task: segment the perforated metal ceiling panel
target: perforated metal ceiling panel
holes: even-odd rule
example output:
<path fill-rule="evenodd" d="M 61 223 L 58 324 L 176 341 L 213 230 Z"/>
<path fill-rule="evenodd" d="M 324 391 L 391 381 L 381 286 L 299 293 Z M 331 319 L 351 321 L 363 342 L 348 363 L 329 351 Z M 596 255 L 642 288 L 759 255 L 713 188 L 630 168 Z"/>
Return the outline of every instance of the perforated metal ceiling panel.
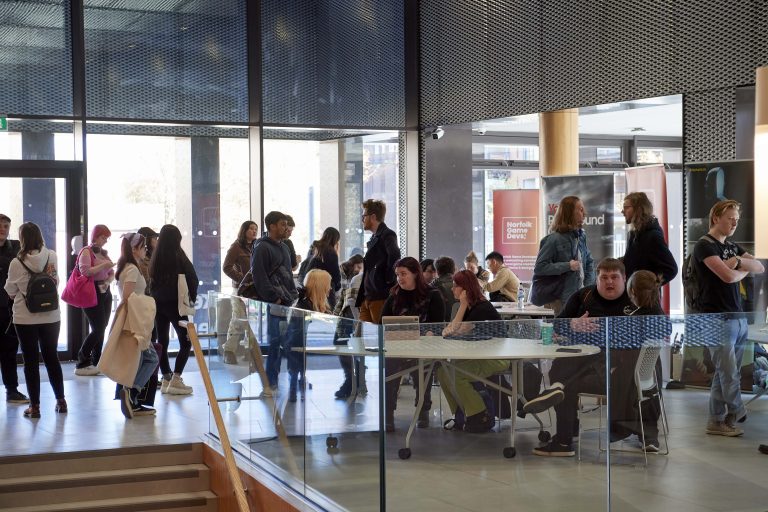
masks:
<path fill-rule="evenodd" d="M 403 0 L 316 0 L 263 0 L 262 5 L 262 74 L 263 114 L 265 123 L 335 126 L 401 127 L 405 124 Z"/>
<path fill-rule="evenodd" d="M 755 66 L 768 64 L 768 1 L 764 0 L 605 0 L 596 2 L 584 0 L 480 0 L 472 2 L 457 0 L 424 0 L 421 4 L 421 121 L 423 125 L 451 124 L 638 98 L 717 89 L 752 83 Z"/>
<path fill-rule="evenodd" d="M 84 0 L 86 62 L 87 116 L 100 118 L 248 122 L 245 0 L 198 0 L 192 1 L 170 0 L 155 2 Z"/>
<path fill-rule="evenodd" d="M 71 116 L 73 112 L 71 40 L 68 2 L 64 0 L 41 0 L 36 2 L 0 1 L 0 112 L 7 114 L 14 114 L 56 116 Z"/>

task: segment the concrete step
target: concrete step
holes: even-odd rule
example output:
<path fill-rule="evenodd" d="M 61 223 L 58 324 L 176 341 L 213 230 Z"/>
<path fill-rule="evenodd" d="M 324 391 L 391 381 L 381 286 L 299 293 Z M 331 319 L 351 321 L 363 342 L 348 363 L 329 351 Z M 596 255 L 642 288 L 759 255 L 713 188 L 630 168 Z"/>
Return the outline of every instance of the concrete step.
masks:
<path fill-rule="evenodd" d="M 150 511 L 173 512 L 217 512 L 217 496 L 209 491 L 192 492 L 163 494 L 150 496 L 138 496 L 97 500 L 80 501 L 67 503 L 59 503 L 43 505 L 27 505 L 8 508 L 2 507 L 3 512 L 131 512 Z"/>
<path fill-rule="evenodd" d="M 110 470 L 198 463 L 202 463 L 202 443 L 120 448 L 116 449 L 40 454 L 22 456 L 0 457 L 0 479 L 16 477 L 20 475 L 30 476 Z"/>
<path fill-rule="evenodd" d="M 60 474 L 38 475 L 0 479 L 0 503 L 4 507 L 19 507 L 27 505 L 44 505 L 142 496 L 146 497 L 165 494 L 171 491 L 176 493 L 210 490 L 209 468 L 203 464 L 191 464 L 106 470 L 100 471 L 76 472 L 66 471 Z"/>

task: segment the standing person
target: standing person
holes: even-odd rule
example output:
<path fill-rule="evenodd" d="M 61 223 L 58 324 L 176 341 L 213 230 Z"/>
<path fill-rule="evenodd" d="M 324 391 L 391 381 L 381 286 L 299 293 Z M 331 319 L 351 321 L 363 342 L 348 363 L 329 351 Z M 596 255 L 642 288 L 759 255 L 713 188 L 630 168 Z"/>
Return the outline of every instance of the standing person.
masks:
<path fill-rule="evenodd" d="M 45 272 L 58 282 L 56 261 L 58 255 L 46 247 L 39 227 L 35 223 L 28 222 L 21 225 L 19 229 L 20 249 L 17 257 L 11 261 L 4 290 L 13 301 L 13 320 L 24 358 L 24 372 L 31 405 L 23 413 L 25 417 L 40 418 L 40 382 L 38 349 L 41 353 L 56 400 L 55 412 L 67 413 L 62 370 L 58 358 L 57 350 L 60 327 L 60 308 L 44 312 L 29 312 L 24 296 L 30 279 L 30 269 L 35 272 Z"/>
<path fill-rule="evenodd" d="M 153 253 L 157 246 L 158 240 L 158 235 L 151 227 L 142 227 L 136 232 L 143 236 L 145 241 L 145 249 L 143 258 L 137 261 L 138 267 L 147 284 L 146 295 L 150 295 L 150 290 L 149 285 L 150 281 L 149 276 L 149 265 Z M 157 337 L 153 335 L 153 340 Z"/>
<path fill-rule="evenodd" d="M 295 223 L 291 215 L 286 215 L 286 231 L 284 237 L 283 242 L 288 249 L 290 258 L 291 271 L 296 271 L 301 261 L 301 256 L 296 253 L 293 243 L 290 238 L 295 227 Z"/>
<path fill-rule="evenodd" d="M 372 199 L 368 199 L 362 203 L 362 221 L 364 229 L 373 233 L 367 244 L 367 251 L 364 257 L 364 266 L 361 286 L 356 301 L 356 306 L 360 308 L 359 320 L 374 323 L 380 323 L 384 304 L 392 288 L 396 283 L 394 268 L 394 263 L 400 259 L 400 250 L 397 244 L 397 235 L 384 222 L 387 207 L 383 201 Z"/>
<path fill-rule="evenodd" d="M 258 236 L 258 226 L 252 219 L 242 223 L 238 232 L 237 239 L 232 244 L 226 254 L 223 265 L 223 272 L 232 279 L 232 286 L 236 295 L 241 284 L 253 281 L 250 272 L 250 263 L 253 243 Z M 224 363 L 237 364 L 236 351 L 243 336 L 247 331 L 250 344 L 256 343 L 250 330 L 247 326 L 247 317 L 245 305 L 242 299 L 236 296 L 231 296 L 230 301 L 232 308 L 232 315 L 228 329 L 226 341 L 223 345 L 224 355 Z"/>
<path fill-rule="evenodd" d="M 470 334 L 476 326 L 468 322 L 499 321 L 501 317 L 497 310 L 485 297 L 476 276 L 470 270 L 461 270 L 452 276 L 453 284 L 452 292 L 460 305 L 455 318 L 443 330 L 443 336 Z M 460 406 L 465 416 L 464 431 L 475 433 L 488 432 L 495 424 L 495 416 L 488 411 L 484 400 L 472 384 L 473 379 L 463 373 L 455 372 L 454 380 L 456 395 L 448 391 L 448 384 L 451 380 L 449 371 L 441 365 L 437 372 L 441 383 L 446 383 L 443 392 L 454 416 Z M 453 362 L 455 366 L 479 377 L 486 378 L 509 368 L 509 360 L 461 360 Z"/>
<path fill-rule="evenodd" d="M 278 211 L 271 211 L 266 215 L 264 223 L 266 230 L 254 244 L 250 264 L 256 292 L 254 299 L 269 304 L 267 308 L 267 330 L 269 345 L 266 372 L 270 388 L 277 389 L 281 361 L 282 337 L 280 333 L 280 322 L 284 320 L 287 314 L 286 308 L 291 306 L 297 295 L 292 273 L 289 251 L 283 242 L 287 226 L 286 216 Z"/>
<path fill-rule="evenodd" d="M 467 255 L 464 260 L 464 268 L 473 272 L 482 286 L 487 284 L 491 277 L 490 273 L 479 264 L 479 259 L 474 251 L 470 251 Z"/>
<path fill-rule="evenodd" d="M 308 324 L 303 313 L 294 312 L 289 322 L 288 331 L 286 335 L 289 341 L 288 363 L 289 377 L 289 402 L 296 402 L 299 383 L 302 382 L 302 397 L 304 392 L 305 353 L 291 350 L 291 349 L 305 346 L 306 330 Z M 303 310 L 331 314 L 331 309 L 327 299 L 331 288 L 331 277 L 329 273 L 320 269 L 311 269 L 306 275 L 300 295 L 295 307 Z"/>
<path fill-rule="evenodd" d="M 435 261 L 435 268 L 437 276 L 431 284 L 440 291 L 443 298 L 445 309 L 445 321 L 450 322 L 452 317 L 452 313 L 454 305 L 458 304 L 458 299 L 454 296 L 453 289 L 453 276 L 456 271 L 456 265 L 452 258 L 445 256 L 440 256 Z"/>
<path fill-rule="evenodd" d="M 115 276 L 120 297 L 120 306 L 127 308 L 132 294 L 143 297 L 147 301 L 152 301 L 146 295 L 147 283 L 138 266 L 138 262 L 142 260 L 146 253 L 147 242 L 143 235 L 136 233 L 128 233 L 123 236 L 121 244 L 121 254 L 118 260 Z M 121 404 L 121 410 L 125 417 L 129 419 L 135 416 L 142 416 L 155 415 L 157 410 L 142 403 L 139 399 L 140 394 L 156 371 L 159 361 L 157 352 L 151 343 L 151 337 L 139 339 L 133 337 L 138 343 L 137 349 L 140 355 L 138 370 L 134 378 L 133 387 L 120 386 L 119 393 Z M 132 324 L 132 331 L 150 333 L 155 319 L 151 316 L 147 318 L 140 318 L 143 328 L 139 330 L 137 325 Z"/>
<path fill-rule="evenodd" d="M 723 318 L 719 344 L 709 348 L 715 369 L 710 391 L 709 416 L 706 433 L 731 437 L 742 435 L 744 431 L 734 426 L 735 422 L 743 422 L 746 418 L 746 410 L 742 400 L 740 388 L 741 376 L 740 370 L 747 337 L 747 323 L 739 290 L 739 283 L 750 273 L 763 273 L 763 265 L 736 243 L 727 240 L 736 230 L 740 217 L 740 204 L 733 200 L 721 200 L 712 207 L 709 214 L 709 232 L 696 243 L 691 260 L 699 280 L 700 292 L 698 300 L 701 313 L 721 313 Z"/>
<path fill-rule="evenodd" d="M 406 257 L 397 261 L 394 266 L 397 282 L 392 288 L 390 294 L 382 308 L 381 316 L 419 316 L 419 323 L 442 323 L 445 311 L 442 296 L 438 290 L 427 285 L 424 280 L 419 262 L 415 258 Z M 400 378 L 385 382 L 386 398 L 385 405 L 386 409 L 385 424 L 387 432 L 394 432 L 394 412 L 397 406 L 397 398 L 400 385 Z M 431 372 L 427 379 L 422 408 L 419 412 L 418 425 L 421 429 L 429 426 L 429 413 L 431 409 L 431 396 L 432 376 Z M 414 364 L 415 360 L 387 358 L 385 362 L 386 375 L 392 375 Z M 417 390 L 416 400 L 414 405 L 418 405 L 418 398 L 421 392 L 418 388 L 418 382 L 422 379 L 416 372 Z"/>
<path fill-rule="evenodd" d="M 560 312 L 570 296 L 576 291 L 583 287 L 595 284 L 595 275 L 593 259 L 587 245 L 586 235 L 582 227 L 586 215 L 584 207 L 580 199 L 575 196 L 567 196 L 562 199 L 550 227 L 550 233 L 542 239 L 534 268 L 534 281 L 537 276 L 562 276 L 562 293 L 551 302 L 545 305 L 554 310 L 556 315 Z"/>
<path fill-rule="evenodd" d="M 647 270 L 662 277 L 663 284 L 669 283 L 677 275 L 678 267 L 664 239 L 664 233 L 656 218 L 653 214 L 653 207 L 645 192 L 633 192 L 625 196 L 622 210 L 626 223 L 630 226 L 625 253 L 623 259 L 628 278 L 632 276 L 636 270 Z"/>
<path fill-rule="evenodd" d="M 24 404 L 29 403 L 29 398 L 18 391 L 18 378 L 16 364 L 16 356 L 19 346 L 19 341 L 13 327 L 12 302 L 4 288 L 7 279 L 11 261 L 16 257 L 20 249 L 19 241 L 9 239 L 11 219 L 4 214 L 0 214 L 0 369 L 3 383 L 6 389 L 6 403 Z"/>
<path fill-rule="evenodd" d="M 489 269 L 493 276 L 493 280 L 487 283 L 483 286 L 483 290 L 489 292 L 490 302 L 516 302 L 520 285 L 519 279 L 509 268 L 504 265 L 503 257 L 499 252 L 493 251 L 486 256 L 486 260 Z"/>
<path fill-rule="evenodd" d="M 331 277 L 331 289 L 329 293 L 329 303 L 331 308 L 335 307 L 336 301 L 336 293 L 341 289 L 341 275 L 339 265 L 338 253 L 340 246 L 340 232 L 335 228 L 329 227 L 324 230 L 321 238 L 317 242 L 315 246 L 315 253 L 309 266 L 310 269 L 319 269 L 328 272 Z"/>
<path fill-rule="evenodd" d="M 91 231 L 91 244 L 80 251 L 77 258 L 77 264 L 81 274 L 93 278 L 96 289 L 97 303 L 92 307 L 83 309 L 89 324 L 90 332 L 84 340 L 78 354 L 78 359 L 74 374 L 80 376 L 94 376 L 100 373 L 96 366 L 101 355 L 105 333 L 109 320 L 112 308 L 112 295 L 110 289 L 110 284 L 114 279 L 114 264 L 103 247 L 111 237 L 111 232 L 104 224 L 96 224 Z"/>
<path fill-rule="evenodd" d="M 197 297 L 198 279 L 193 265 L 181 247 L 182 235 L 176 226 L 168 224 L 161 228 L 157 247 L 150 262 L 151 294 L 156 303 L 156 325 L 159 343 L 164 347 L 159 364 L 162 374 L 161 392 L 176 395 L 187 395 L 192 393 L 192 387 L 185 384 L 181 376 L 191 352 L 191 343 L 186 328 L 179 325 L 180 320 L 186 320 L 179 311 L 179 275 L 183 275 L 188 289 L 190 303 L 194 304 Z M 180 344 L 173 371 L 171 370 L 168 352 L 171 325 L 176 333 Z"/>
<path fill-rule="evenodd" d="M 333 314 L 340 317 L 336 337 L 351 337 L 354 331 L 356 316 L 355 312 L 356 308 L 355 303 L 362 278 L 363 258 L 360 254 L 352 255 L 349 260 L 341 265 L 342 283 L 341 295 L 335 306 Z M 335 394 L 336 399 L 346 399 L 351 395 L 353 375 L 360 375 L 360 365 L 365 363 L 360 357 L 344 356 L 338 356 L 345 377 L 344 381 Z M 364 387 L 364 382 L 358 381 L 358 387 Z M 356 367 L 353 371 L 353 360 Z"/>

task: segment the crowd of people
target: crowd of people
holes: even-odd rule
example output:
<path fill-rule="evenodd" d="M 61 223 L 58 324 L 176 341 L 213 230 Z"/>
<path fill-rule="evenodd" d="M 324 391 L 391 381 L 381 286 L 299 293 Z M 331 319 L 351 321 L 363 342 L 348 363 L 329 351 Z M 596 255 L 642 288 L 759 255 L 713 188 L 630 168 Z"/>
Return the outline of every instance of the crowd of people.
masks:
<path fill-rule="evenodd" d="M 414 316 L 423 324 L 443 323 L 442 336 L 466 335 L 483 322 L 500 320 L 499 311 L 490 303 L 522 301 L 521 282 L 497 251 L 485 255 L 486 271 L 474 251 L 467 254 L 461 271 L 450 256 L 421 260 L 401 255 L 396 233 L 385 224 L 386 204 L 370 198 L 362 203 L 362 227 L 371 234 L 365 254 L 354 254 L 346 261 L 339 263 L 341 234 L 329 226 L 304 258 L 297 254 L 290 239 L 295 223 L 290 216 L 274 210 L 266 215 L 262 237 L 255 221 L 244 221 L 224 260 L 223 269 L 239 296 L 267 302 L 267 335 L 266 394 L 277 390 L 282 357 L 287 358 L 290 403 L 305 393 L 304 356 L 291 348 L 304 344 L 307 327 L 303 316 L 289 313 L 289 307 L 339 316 L 336 340 L 342 344 L 353 332 L 355 320 L 380 324 L 384 317 Z M 533 453 L 544 456 L 572 456 L 577 414 L 578 393 L 605 393 L 606 371 L 610 372 L 612 439 L 637 434 L 645 451 L 658 451 L 659 403 L 645 400 L 643 412 L 630 406 L 634 383 L 631 377 L 640 344 L 649 336 L 669 336 L 671 328 L 660 305 L 661 287 L 677 277 L 678 269 L 647 195 L 638 191 L 625 196 L 622 212 L 630 228 L 624 258 L 593 261 L 583 228 L 585 208 L 578 196 L 563 197 L 536 259 L 531 296 L 555 311 L 555 338 L 578 343 L 597 330 L 601 319 L 627 316 L 635 342 L 627 342 L 625 351 L 607 370 L 602 355 L 556 359 L 549 373 L 550 387 L 534 390 L 519 412 L 537 414 L 553 407 L 557 417 L 556 435 Z M 146 227 L 122 237 L 120 258 L 114 263 L 104 247 L 112 233 L 105 225 L 95 225 L 88 245 L 79 250 L 74 275 L 88 284 L 80 303 L 90 327 L 78 353 L 75 375 L 86 377 L 105 373 L 117 382 L 116 396 L 126 417 L 153 415 L 154 387 L 174 396 L 193 393 L 181 378 L 192 347 L 183 321 L 197 294 L 198 281 L 193 265 L 181 247 L 182 233 L 173 225 L 164 225 L 158 234 Z M 24 416 L 41 417 L 38 348 L 42 354 L 59 413 L 67 412 L 61 367 L 56 354 L 60 323 L 60 308 L 38 311 L 30 306 L 28 286 L 39 273 L 57 281 L 56 254 L 46 248 L 39 228 L 31 222 L 20 226 L 18 242 L 9 238 L 10 218 L 0 214 L 0 323 L 2 375 L 8 403 L 29 403 Z M 732 437 L 744 433 L 735 425 L 747 419 L 738 384 L 747 331 L 738 283 L 749 274 L 764 272 L 763 265 L 730 239 L 738 225 L 740 204 L 726 199 L 711 207 L 709 233 L 695 244 L 691 262 L 700 282 L 699 312 L 723 314 L 723 335 L 710 350 L 715 369 L 706 433 Z M 463 373 L 452 379 L 451 393 L 443 389 L 454 419 L 445 426 L 475 433 L 491 430 L 497 412 L 490 408 L 482 387 Z M 233 315 L 221 350 L 225 363 L 235 363 L 241 342 L 252 348 L 259 342 L 247 324 L 243 299 L 231 297 Z M 509 368 L 508 360 L 455 361 L 455 366 L 483 379 Z M 335 397 L 347 399 L 364 362 L 358 357 L 339 357 L 345 378 Z M 432 374 L 413 381 L 423 400 L 417 423 L 422 428 L 430 426 Z M 400 378 L 386 382 L 385 425 L 388 432 L 394 431 Z M 113 302 L 109 284 L 116 279 L 120 302 L 116 314 L 122 328 L 111 330 L 104 355 L 102 351 Z M 14 358 L 20 343 L 29 398 L 19 391 Z M 413 365 L 411 360 L 386 358 L 385 373 L 392 376 Z M 180 347 L 172 369 L 168 353 L 170 327 L 176 331 Z M 130 357 L 133 364 L 116 371 L 117 357 Z M 442 366 L 436 376 L 443 384 L 452 378 Z M 652 325 L 641 317 L 657 319 Z M 293 276 L 298 269 L 299 287 Z M 364 379 L 356 387 L 365 389 Z"/>

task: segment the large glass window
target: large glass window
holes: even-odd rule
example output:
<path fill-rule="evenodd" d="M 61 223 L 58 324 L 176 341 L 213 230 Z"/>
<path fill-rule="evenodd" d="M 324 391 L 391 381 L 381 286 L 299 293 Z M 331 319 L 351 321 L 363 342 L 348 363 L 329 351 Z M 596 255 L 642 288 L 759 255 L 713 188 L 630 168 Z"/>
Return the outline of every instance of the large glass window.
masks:
<path fill-rule="evenodd" d="M 196 308 L 204 309 L 207 291 L 229 287 L 232 282 L 222 274 L 222 263 L 227 249 L 235 238 L 240 224 L 249 217 L 250 194 L 249 190 L 248 139 L 213 137 L 89 134 L 87 143 L 88 153 L 88 225 L 106 224 L 113 233 L 106 247 L 115 262 L 119 256 L 121 235 L 147 225 L 157 231 L 165 224 L 175 224 L 182 233 L 182 247 L 194 264 L 200 283 Z M 200 325 L 200 330 L 204 333 L 208 326 Z M 112 292 L 117 296 L 116 286 Z"/>

